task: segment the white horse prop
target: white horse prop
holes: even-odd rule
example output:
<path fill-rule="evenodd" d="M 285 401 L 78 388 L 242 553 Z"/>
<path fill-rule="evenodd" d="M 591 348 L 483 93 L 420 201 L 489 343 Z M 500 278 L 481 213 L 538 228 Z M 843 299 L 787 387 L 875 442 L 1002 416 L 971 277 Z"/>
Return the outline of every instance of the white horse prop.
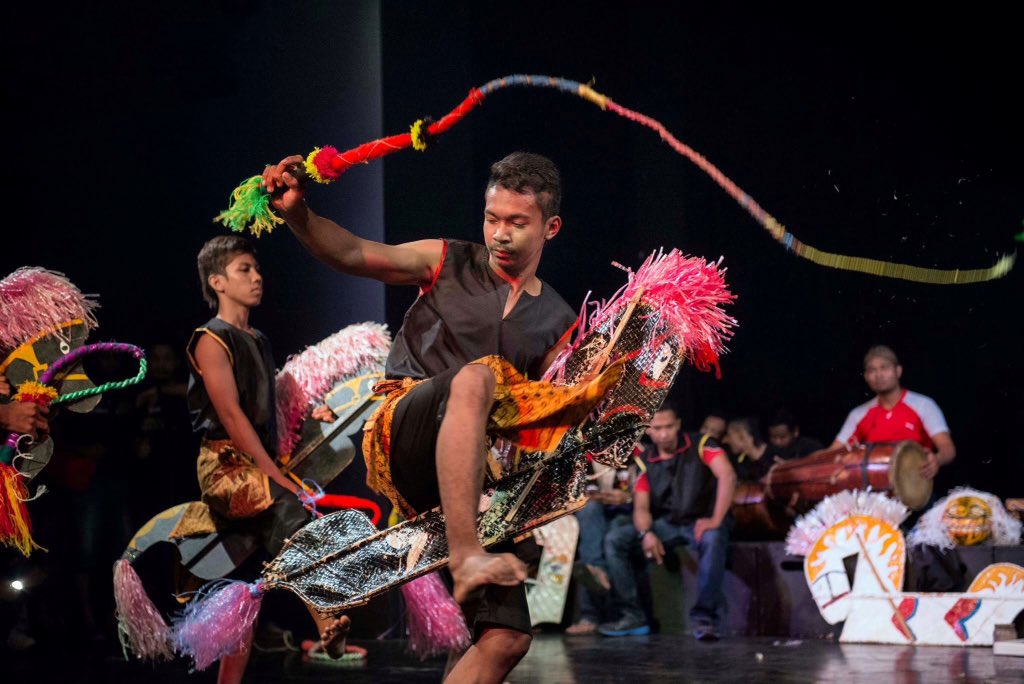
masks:
<path fill-rule="evenodd" d="M 795 523 L 787 538 L 787 553 L 805 557 L 804 570 L 812 595 L 826 621 L 831 625 L 844 621 L 840 642 L 975 646 L 992 646 L 995 625 L 1011 623 L 1024 608 L 1024 568 L 1010 563 L 996 563 L 982 570 L 964 593 L 936 593 L 902 592 L 907 546 L 898 525 L 908 516 L 906 506 L 879 493 L 849 490 L 827 498 L 813 510 Z M 857 558 L 852 581 L 847 570 L 846 558 Z"/>

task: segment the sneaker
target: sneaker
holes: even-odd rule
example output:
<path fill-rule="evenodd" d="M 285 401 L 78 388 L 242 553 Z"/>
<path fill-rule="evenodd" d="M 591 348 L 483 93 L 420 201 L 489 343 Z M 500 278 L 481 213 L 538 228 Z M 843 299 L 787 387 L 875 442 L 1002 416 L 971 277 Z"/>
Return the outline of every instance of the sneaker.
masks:
<path fill-rule="evenodd" d="M 601 624 L 598 628 L 598 632 L 605 636 L 615 637 L 622 636 L 635 636 L 646 635 L 650 633 L 650 628 L 648 624 L 642 621 L 627 617 L 623 617 L 616 621 Z"/>
<path fill-rule="evenodd" d="M 707 624 L 698 624 L 695 628 L 693 633 L 696 640 L 701 641 L 717 641 L 720 637 L 713 625 Z"/>

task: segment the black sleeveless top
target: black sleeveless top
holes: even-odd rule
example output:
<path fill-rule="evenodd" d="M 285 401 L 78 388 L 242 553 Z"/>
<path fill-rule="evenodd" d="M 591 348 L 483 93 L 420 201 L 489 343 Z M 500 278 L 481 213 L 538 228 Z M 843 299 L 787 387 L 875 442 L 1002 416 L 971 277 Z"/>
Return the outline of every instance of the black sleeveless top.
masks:
<path fill-rule="evenodd" d="M 195 348 L 203 334 L 210 335 L 226 349 L 230 360 L 242 410 L 251 423 L 268 454 L 272 457 L 277 453 L 276 420 L 274 389 L 274 363 L 268 338 L 261 332 L 247 333 L 218 318 L 214 318 L 194 331 L 187 347 L 187 355 L 190 365 L 190 374 L 187 395 L 187 401 L 193 430 L 208 440 L 230 439 L 213 406 L 200 375 L 194 356 Z"/>
<path fill-rule="evenodd" d="M 643 455 L 650 492 L 650 506 L 652 515 L 656 518 L 666 516 L 671 523 L 681 525 L 694 523 L 698 518 L 709 517 L 713 514 L 718 480 L 703 460 L 700 451 L 701 433 L 679 433 L 684 445 L 673 458 L 651 461 L 657 454 L 657 448 L 652 445 L 646 447 Z M 714 440 L 706 439 L 703 449 L 720 448 Z"/>
<path fill-rule="evenodd" d="M 407 311 L 401 328 L 395 338 L 386 365 L 386 373 L 389 378 L 410 377 L 420 379 L 434 376 L 445 370 L 460 367 L 483 356 L 499 354 L 530 379 L 537 379 L 544 356 L 575 323 L 576 315 L 557 292 L 543 281 L 540 294 L 536 297 L 524 292 L 507 318 L 501 318 L 512 286 L 492 270 L 488 262 L 488 251 L 484 245 L 460 241 L 447 241 L 438 275 L 434 283 Z"/>

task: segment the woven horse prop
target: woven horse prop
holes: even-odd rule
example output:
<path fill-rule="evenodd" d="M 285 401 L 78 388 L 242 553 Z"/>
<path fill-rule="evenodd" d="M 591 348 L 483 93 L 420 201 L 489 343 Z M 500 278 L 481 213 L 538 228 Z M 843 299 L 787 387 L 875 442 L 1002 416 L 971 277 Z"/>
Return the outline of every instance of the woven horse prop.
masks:
<path fill-rule="evenodd" d="M 310 491 L 310 500 L 319 506 L 360 507 L 370 510 L 376 522 L 381 513 L 375 501 L 353 497 L 322 494 L 322 490 L 352 462 L 356 450 L 352 439 L 361 429 L 365 419 L 378 403 L 371 389 L 383 376 L 383 364 L 390 347 L 390 338 L 384 326 L 368 323 L 350 325 L 289 359 L 275 377 L 276 415 L 279 435 L 277 464 L 285 475 Z M 170 658 L 165 621 L 147 597 L 133 566 L 152 548 L 169 544 L 176 549 L 177 562 L 186 579 L 217 580 L 234 571 L 259 548 L 259 540 L 236 523 L 216 519 L 202 502 L 185 502 L 156 514 L 136 532 L 114 567 L 115 595 L 122 639 L 138 656 L 150 658 Z M 336 419 L 327 424 L 310 416 L 313 406 L 328 405 Z M 137 627 L 140 614 L 151 621 L 148 628 Z"/>
<path fill-rule="evenodd" d="M 786 553 L 805 557 L 805 574 L 813 597 L 828 624 L 844 622 L 840 642 L 853 642 L 931 645 L 992 646 L 995 625 L 1009 623 L 1024 609 L 1024 568 L 1011 563 L 995 563 L 984 568 L 974 579 L 965 593 L 902 592 L 906 557 L 905 539 L 898 526 L 909 514 L 905 505 L 879 492 L 843 491 L 829 497 L 795 523 L 787 538 Z M 844 559 L 852 554 L 858 558 L 852 580 L 845 569 Z"/>
<path fill-rule="evenodd" d="M 278 465 L 286 475 L 300 484 L 326 486 L 353 460 L 355 449 L 352 439 L 377 403 L 371 388 L 383 375 L 383 362 L 390 347 L 390 340 L 384 327 L 376 324 L 360 324 L 347 327 L 290 359 L 275 377 L 279 450 Z M 132 564 L 156 544 L 166 542 L 177 546 L 182 567 L 200 580 L 217 579 L 230 573 L 257 549 L 258 543 L 252 535 L 237 530 L 230 523 L 212 520 L 216 530 L 207 530 L 201 525 L 188 525 L 187 518 L 211 519 L 204 503 L 187 502 L 158 513 L 136 532 L 120 559 Z M 337 417 L 332 423 L 325 423 L 310 417 L 313 405 L 326 404 Z M 356 501 L 379 516 L 375 501 Z M 318 502 L 331 501 L 329 496 L 317 498 Z"/>
<path fill-rule="evenodd" d="M 89 413 L 99 402 L 103 393 L 137 384 L 146 376 L 147 365 L 143 350 L 133 345 L 113 342 L 85 344 L 90 331 L 98 327 L 94 312 L 98 305 L 92 295 L 85 295 L 61 273 L 37 267 L 21 267 L 0 281 L 0 352 L 5 356 L 0 363 L 0 375 L 6 377 L 15 391 L 11 401 L 33 403 L 43 407 L 61 405 L 77 413 Z M 29 496 L 28 484 L 49 464 L 54 448 L 53 440 L 45 432 L 37 437 L 11 432 L 0 446 L 0 544 L 13 546 L 26 556 L 40 547 L 31 537 L 31 521 L 26 503 L 42 494 L 46 486 L 39 486 L 34 496 Z M 139 371 L 134 377 L 120 381 L 107 382 L 97 387 L 84 372 L 82 361 L 85 356 L 97 353 L 129 353 L 138 361 Z"/>
<path fill-rule="evenodd" d="M 670 390 L 682 364 L 688 360 L 704 370 L 714 367 L 735 322 L 721 308 L 733 300 L 719 266 L 674 251 L 652 255 L 615 296 L 580 318 L 576 341 L 555 360 L 544 379 L 559 385 L 572 385 L 615 362 L 623 365 L 622 377 L 584 422 L 566 433 L 553 453 L 526 452 L 499 441 L 491 447 L 478 520 L 478 535 L 485 548 L 519 535 L 575 511 L 585 503 L 587 453 L 606 465 L 624 464 Z M 254 584 L 235 583 L 210 593 L 190 606 L 172 634 L 151 632 L 148 644 L 141 631 L 128 624 L 127 644 L 138 654 L 168 653 L 172 641 L 176 651 L 193 656 L 199 669 L 234 651 L 252 627 L 262 594 L 270 589 L 287 589 L 324 615 L 338 614 L 444 566 L 448 559 L 444 517 L 439 507 L 380 532 L 358 511 L 342 510 L 311 522 L 290 538 Z"/>

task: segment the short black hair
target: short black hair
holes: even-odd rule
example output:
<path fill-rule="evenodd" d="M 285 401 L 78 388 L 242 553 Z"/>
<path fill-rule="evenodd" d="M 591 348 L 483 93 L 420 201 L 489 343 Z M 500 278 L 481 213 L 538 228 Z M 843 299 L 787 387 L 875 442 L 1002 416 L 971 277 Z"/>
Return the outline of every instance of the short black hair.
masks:
<path fill-rule="evenodd" d="M 705 419 L 708 417 L 717 417 L 722 419 L 728 422 L 729 416 L 727 412 L 723 410 L 717 409 L 713 409 L 705 412 Z"/>
<path fill-rule="evenodd" d="M 730 429 L 734 426 L 748 432 L 756 445 L 764 444 L 764 440 L 760 430 L 759 422 L 756 417 L 739 417 L 731 420 L 728 426 Z"/>
<path fill-rule="evenodd" d="M 773 413 L 768 425 L 769 428 L 777 426 L 784 425 L 794 432 L 799 427 L 795 416 L 789 408 L 779 408 Z"/>
<path fill-rule="evenodd" d="M 681 416 L 676 406 L 673 401 L 669 399 L 665 399 L 660 406 L 655 412 L 671 411 L 678 419 Z"/>
<path fill-rule="evenodd" d="M 225 275 L 227 266 L 235 255 L 242 254 L 249 254 L 255 257 L 256 253 L 255 247 L 247 240 L 238 235 L 221 235 L 211 239 L 204 244 L 197 257 L 197 266 L 204 300 L 208 303 L 211 309 L 218 309 L 218 299 L 217 294 L 209 284 L 209 277 L 214 274 Z"/>
<path fill-rule="evenodd" d="M 864 367 L 866 368 L 870 360 L 874 358 L 882 358 L 888 361 L 895 366 L 899 366 L 900 362 L 896 354 L 891 348 L 886 345 L 875 345 L 868 350 L 864 358 Z"/>
<path fill-rule="evenodd" d="M 519 151 L 510 154 L 491 166 L 487 189 L 497 186 L 522 194 L 532 191 L 545 221 L 559 213 L 561 198 L 561 180 L 559 170 L 551 160 L 539 154 Z"/>

